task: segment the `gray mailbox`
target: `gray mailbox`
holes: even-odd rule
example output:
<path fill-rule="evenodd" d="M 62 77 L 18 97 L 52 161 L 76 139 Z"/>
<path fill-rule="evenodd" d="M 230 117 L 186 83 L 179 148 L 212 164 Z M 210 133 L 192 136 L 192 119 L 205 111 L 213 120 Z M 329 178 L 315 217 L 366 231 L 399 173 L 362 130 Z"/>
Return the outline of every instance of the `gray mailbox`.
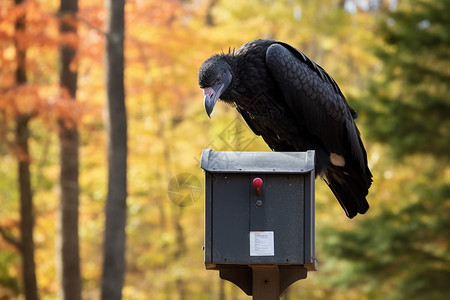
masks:
<path fill-rule="evenodd" d="M 255 295 L 261 288 L 255 285 L 255 279 L 262 269 L 272 280 L 278 280 L 278 297 L 287 286 L 299 279 L 306 278 L 307 271 L 317 270 L 314 248 L 314 151 L 300 152 L 225 152 L 206 149 L 202 151 L 201 166 L 205 173 L 205 267 L 210 270 L 219 270 L 221 278 L 229 280 L 236 284 L 248 294 Z M 264 298 L 268 299 L 266 289 Z"/>

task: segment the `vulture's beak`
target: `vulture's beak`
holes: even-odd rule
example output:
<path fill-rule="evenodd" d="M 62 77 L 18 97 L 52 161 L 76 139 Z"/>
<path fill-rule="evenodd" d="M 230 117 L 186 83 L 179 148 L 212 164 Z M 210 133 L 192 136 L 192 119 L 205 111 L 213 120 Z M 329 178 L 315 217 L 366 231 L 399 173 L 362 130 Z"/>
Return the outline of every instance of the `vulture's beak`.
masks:
<path fill-rule="evenodd" d="M 203 88 L 204 100 L 204 106 L 207 114 L 211 119 L 211 114 L 213 110 L 215 105 L 219 98 L 221 94 L 224 84 L 222 84 L 218 86 L 214 85 L 215 86 Z"/>

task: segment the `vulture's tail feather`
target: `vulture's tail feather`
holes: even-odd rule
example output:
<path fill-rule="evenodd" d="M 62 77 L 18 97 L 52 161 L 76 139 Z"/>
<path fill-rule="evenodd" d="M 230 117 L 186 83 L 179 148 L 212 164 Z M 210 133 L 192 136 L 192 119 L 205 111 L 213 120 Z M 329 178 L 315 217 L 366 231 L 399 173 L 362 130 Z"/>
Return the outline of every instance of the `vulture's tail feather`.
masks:
<path fill-rule="evenodd" d="M 355 166 L 347 166 L 341 167 L 330 164 L 326 170 L 326 174 L 323 178 L 330 188 L 346 213 L 347 217 L 352 218 L 358 214 L 356 213 L 364 214 L 369 209 L 369 205 L 366 199 L 367 194 L 372 181 L 372 175 L 368 169 L 363 173 Z"/>

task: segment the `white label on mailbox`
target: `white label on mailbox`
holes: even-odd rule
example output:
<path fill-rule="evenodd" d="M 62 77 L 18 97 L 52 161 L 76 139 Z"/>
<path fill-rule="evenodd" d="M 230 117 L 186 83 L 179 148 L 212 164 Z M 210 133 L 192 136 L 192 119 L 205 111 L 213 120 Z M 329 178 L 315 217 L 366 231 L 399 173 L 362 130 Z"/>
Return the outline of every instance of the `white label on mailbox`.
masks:
<path fill-rule="evenodd" d="M 274 231 L 250 231 L 250 256 L 274 256 Z"/>

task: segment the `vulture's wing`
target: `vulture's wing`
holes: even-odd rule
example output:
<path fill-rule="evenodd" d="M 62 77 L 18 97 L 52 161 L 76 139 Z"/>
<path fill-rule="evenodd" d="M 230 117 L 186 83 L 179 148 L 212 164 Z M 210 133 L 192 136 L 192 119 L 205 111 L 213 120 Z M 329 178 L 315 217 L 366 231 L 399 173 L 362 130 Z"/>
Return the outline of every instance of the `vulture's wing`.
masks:
<path fill-rule="evenodd" d="M 351 154 L 360 166 L 362 172 L 365 168 L 366 160 L 362 143 L 359 136 L 359 132 L 353 120 L 357 115 L 348 105 L 341 91 L 335 82 L 323 69 L 308 58 L 302 53 L 289 45 L 281 43 L 275 43 L 268 48 L 266 54 L 266 64 L 282 92 L 286 102 L 296 118 L 298 123 L 307 128 L 309 132 L 319 139 L 328 151 L 341 155 Z"/>

